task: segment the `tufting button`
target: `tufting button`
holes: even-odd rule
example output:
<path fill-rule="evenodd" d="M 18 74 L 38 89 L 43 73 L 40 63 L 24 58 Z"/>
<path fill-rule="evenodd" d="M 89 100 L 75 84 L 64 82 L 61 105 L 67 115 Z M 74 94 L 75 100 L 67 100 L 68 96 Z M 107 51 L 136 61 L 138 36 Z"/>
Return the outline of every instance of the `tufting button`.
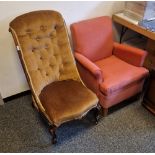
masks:
<path fill-rule="evenodd" d="M 63 69 L 60 69 L 59 72 L 61 75 L 63 73 Z"/>
<path fill-rule="evenodd" d="M 54 53 L 54 55 L 56 58 L 58 54 L 56 53 Z"/>
<path fill-rule="evenodd" d="M 39 41 L 41 39 L 38 35 L 38 37 L 36 37 L 36 40 Z"/>
<path fill-rule="evenodd" d="M 48 36 L 52 39 L 56 38 L 55 37 L 52 33 Z"/>
<path fill-rule="evenodd" d="M 48 65 L 53 68 L 55 66 L 52 64 Z"/>
<path fill-rule="evenodd" d="M 66 61 L 65 60 L 64 65 L 67 65 L 71 62 Z"/>
<path fill-rule="evenodd" d="M 32 48 L 32 52 L 34 52 L 36 49 L 37 48 Z"/>
<path fill-rule="evenodd" d="M 29 33 L 31 32 L 31 29 L 27 29 L 26 32 Z"/>
<path fill-rule="evenodd" d="M 43 30 L 44 26 L 42 24 L 40 27 L 40 30 Z"/>
<path fill-rule="evenodd" d="M 47 26 L 42 26 L 44 25 L 40 26 L 40 30 L 45 31 L 47 30 Z"/>
<path fill-rule="evenodd" d="M 62 30 L 63 26 L 64 25 L 59 25 L 61 24 L 57 25 L 55 29 L 60 30 Z"/>
<path fill-rule="evenodd" d="M 55 30 L 57 27 L 57 25 L 55 25 L 54 28 Z"/>
<path fill-rule="evenodd" d="M 47 49 L 49 48 L 49 45 L 47 43 L 44 48 Z"/>

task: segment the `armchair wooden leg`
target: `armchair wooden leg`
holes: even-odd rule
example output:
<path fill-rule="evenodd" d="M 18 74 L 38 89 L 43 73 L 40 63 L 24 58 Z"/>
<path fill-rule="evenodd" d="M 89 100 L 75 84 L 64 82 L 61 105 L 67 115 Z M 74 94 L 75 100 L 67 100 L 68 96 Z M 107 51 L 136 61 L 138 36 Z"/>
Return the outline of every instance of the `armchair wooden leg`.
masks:
<path fill-rule="evenodd" d="M 49 131 L 50 129 L 50 132 L 52 136 L 52 144 L 56 144 L 57 143 L 57 139 L 56 132 L 57 127 L 53 125 L 51 125 Z"/>
<path fill-rule="evenodd" d="M 104 108 L 102 109 L 103 111 L 103 115 L 105 118 L 108 114 L 108 108 Z"/>
<path fill-rule="evenodd" d="M 149 78 L 150 80 L 150 73 L 145 79 L 143 86 L 142 92 L 141 93 L 140 98 L 142 101 L 146 92 L 147 92 L 150 81 Z"/>

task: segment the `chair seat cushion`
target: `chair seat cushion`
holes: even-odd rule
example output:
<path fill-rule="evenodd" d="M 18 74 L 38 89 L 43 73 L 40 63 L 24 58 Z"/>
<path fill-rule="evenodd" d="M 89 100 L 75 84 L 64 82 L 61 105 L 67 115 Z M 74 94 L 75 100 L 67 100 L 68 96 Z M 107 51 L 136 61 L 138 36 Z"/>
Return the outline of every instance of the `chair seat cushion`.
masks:
<path fill-rule="evenodd" d="M 144 79 L 144 77 L 148 75 L 148 70 L 143 67 L 137 67 L 127 63 L 124 61 L 113 55 L 109 57 L 102 60 L 96 61 L 95 64 L 99 67 L 100 67 L 103 73 L 103 79 L 104 79 L 103 83 L 100 84 L 100 88 L 103 94 L 105 95 L 109 95 L 113 94 L 113 93 L 124 89 L 129 87 L 138 82 L 139 82 Z"/>
<path fill-rule="evenodd" d="M 96 106 L 98 102 L 98 100 L 95 94 L 93 93 L 80 82 L 78 81 L 71 80 L 68 80 L 64 81 L 57 81 L 52 83 L 48 85 L 42 90 L 40 95 L 39 96 L 40 100 L 42 104 L 45 109 L 45 111 L 50 118 L 54 123 L 54 124 L 58 126 L 64 122 L 69 121 L 73 119 L 77 119 L 80 118 L 85 115 L 88 111 Z"/>

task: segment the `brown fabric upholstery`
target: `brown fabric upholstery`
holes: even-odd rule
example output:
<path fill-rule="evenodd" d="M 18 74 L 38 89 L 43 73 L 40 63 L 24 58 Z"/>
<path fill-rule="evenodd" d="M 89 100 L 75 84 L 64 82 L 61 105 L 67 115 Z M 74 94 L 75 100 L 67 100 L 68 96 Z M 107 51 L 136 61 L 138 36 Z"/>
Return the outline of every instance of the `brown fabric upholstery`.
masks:
<path fill-rule="evenodd" d="M 82 116 L 85 112 L 89 110 L 97 104 L 98 100 L 94 94 L 88 90 L 83 85 L 79 76 L 71 50 L 67 33 L 63 18 L 62 18 L 61 14 L 55 11 L 50 11 L 46 10 L 44 11 L 36 11 L 32 12 L 19 16 L 13 20 L 10 24 L 10 30 L 13 36 L 16 45 L 19 49 L 19 55 L 31 89 L 33 94 L 33 99 L 36 104 L 34 105 L 45 115 L 48 120 L 56 125 L 59 125 L 64 122 Z M 65 95 L 67 99 L 70 98 L 67 103 L 61 100 L 58 96 Z M 82 92 L 78 96 L 69 89 L 77 88 L 76 92 Z M 50 95 L 53 94 L 53 87 L 57 96 Z M 66 80 L 71 80 L 72 82 L 66 82 Z M 58 92 L 64 91 L 65 92 L 62 94 Z M 74 100 L 70 99 L 74 97 Z M 56 104 L 54 103 L 58 100 Z M 70 85 L 73 84 L 73 86 Z M 81 100 L 78 99 L 81 98 Z"/>
<path fill-rule="evenodd" d="M 73 58 L 71 54 L 68 37 L 62 16 L 58 12 L 52 11 L 37 11 L 26 14 L 22 15 L 16 18 L 10 23 L 10 27 L 16 37 L 22 51 L 22 58 L 24 62 L 27 69 L 27 72 L 30 78 L 36 94 L 39 95 L 43 87 L 50 83 L 54 81 L 62 80 L 71 79 L 77 80 L 79 78 L 76 69 Z"/>
<path fill-rule="evenodd" d="M 71 80 L 68 80 L 64 81 L 57 81 L 52 83 L 48 85 L 44 88 L 39 96 L 40 100 L 44 107 L 46 112 L 53 120 L 52 120 L 57 126 L 63 122 L 65 122 L 73 119 L 73 116 L 75 119 L 80 117 L 87 113 L 88 110 L 89 112 L 90 107 L 92 108 L 96 106 L 97 100 L 96 96 L 88 89 L 83 85 L 82 86 L 81 82 Z M 83 115 L 80 114 L 82 113 Z"/>

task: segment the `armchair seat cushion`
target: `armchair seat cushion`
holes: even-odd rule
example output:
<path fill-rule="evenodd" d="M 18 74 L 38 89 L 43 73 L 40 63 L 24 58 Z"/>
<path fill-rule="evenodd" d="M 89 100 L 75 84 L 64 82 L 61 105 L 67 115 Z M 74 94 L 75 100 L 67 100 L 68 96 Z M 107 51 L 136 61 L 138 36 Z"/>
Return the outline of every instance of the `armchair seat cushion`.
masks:
<path fill-rule="evenodd" d="M 103 81 L 100 85 L 100 89 L 104 95 L 108 95 L 107 96 L 129 87 L 143 80 L 145 76 L 149 75 L 148 74 L 148 70 L 142 67 L 137 67 L 127 63 L 124 61 L 113 55 L 109 57 L 95 62 L 96 65 L 102 70 L 104 82 Z"/>
<path fill-rule="evenodd" d="M 80 82 L 72 80 L 66 80 L 62 81 L 57 81 L 52 83 L 48 85 L 42 90 L 40 95 L 39 96 L 40 100 L 42 104 L 45 109 L 45 111 L 50 118 L 54 123 L 54 124 L 58 126 L 64 122 L 69 121 L 73 119 L 77 119 L 80 118 L 85 115 L 88 111 L 94 107 L 96 107 L 98 100 L 95 94 L 93 93 L 86 87 Z"/>

